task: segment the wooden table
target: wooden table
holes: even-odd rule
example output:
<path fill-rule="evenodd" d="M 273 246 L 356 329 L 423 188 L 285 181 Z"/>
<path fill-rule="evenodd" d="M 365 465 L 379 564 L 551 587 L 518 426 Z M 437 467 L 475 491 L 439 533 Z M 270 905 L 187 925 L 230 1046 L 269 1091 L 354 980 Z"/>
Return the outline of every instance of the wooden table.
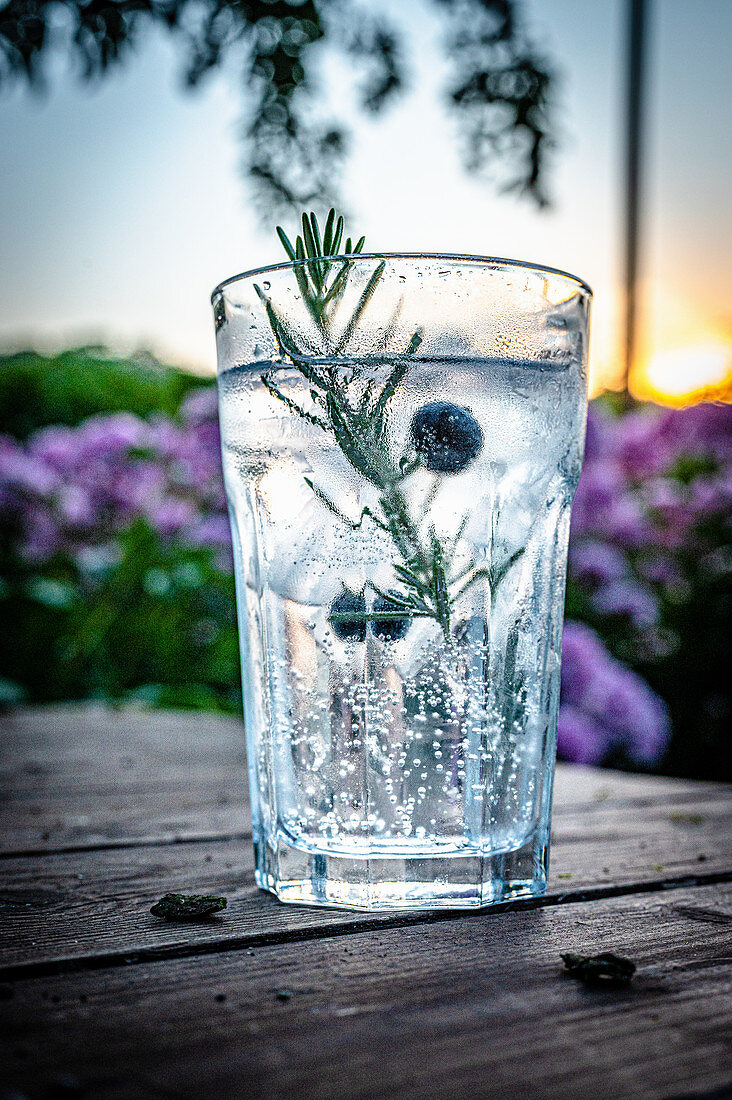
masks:
<path fill-rule="evenodd" d="M 71 706 L 18 711 L 2 718 L 3 830 L 1 856 L 0 1096 L 15 1098 L 230 1097 L 366 1098 L 567 1097 L 719 1097 L 732 1095 L 729 1022 L 732 951 L 732 873 L 729 787 L 560 766 L 558 770 L 551 882 L 545 899 L 470 913 L 374 914 L 284 906 L 254 887 L 241 725 L 233 720 L 198 714 L 133 712 Z M 611 951 L 633 958 L 639 969 L 628 989 L 588 988 L 564 975 L 559 953 Z M 226 893 L 230 905 L 222 916 L 198 925 L 170 924 L 150 916 L 149 906 L 166 891 Z"/>

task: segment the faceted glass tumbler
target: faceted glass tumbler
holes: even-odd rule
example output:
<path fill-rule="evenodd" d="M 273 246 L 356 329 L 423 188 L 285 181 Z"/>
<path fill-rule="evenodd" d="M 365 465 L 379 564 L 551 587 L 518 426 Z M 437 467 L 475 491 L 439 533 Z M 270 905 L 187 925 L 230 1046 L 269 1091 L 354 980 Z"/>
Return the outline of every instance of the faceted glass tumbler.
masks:
<path fill-rule="evenodd" d="M 230 278 L 213 292 L 224 469 L 233 536 L 257 883 L 284 901 L 365 909 L 472 907 L 543 893 L 546 886 L 568 531 L 571 503 L 581 468 L 586 412 L 586 366 L 590 289 L 572 275 L 512 260 L 432 255 L 362 255 L 280 265 Z"/>

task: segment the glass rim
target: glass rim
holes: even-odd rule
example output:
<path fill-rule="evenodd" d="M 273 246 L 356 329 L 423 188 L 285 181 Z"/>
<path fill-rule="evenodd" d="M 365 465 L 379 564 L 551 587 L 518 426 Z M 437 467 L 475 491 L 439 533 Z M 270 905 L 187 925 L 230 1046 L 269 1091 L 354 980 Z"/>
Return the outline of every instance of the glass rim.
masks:
<path fill-rule="evenodd" d="M 327 257 L 329 262 L 364 260 L 431 260 L 499 268 L 514 268 L 557 276 L 574 283 L 590 296 L 594 296 L 592 289 L 583 279 L 564 270 L 533 262 L 508 258 L 454 253 L 406 252 L 385 252 L 381 253 L 359 253 L 343 254 Z M 306 265 L 313 261 L 307 258 L 295 261 L 288 261 L 247 270 L 224 279 L 213 290 L 210 297 L 212 305 L 216 297 L 224 293 L 226 289 L 234 284 L 260 275 L 292 269 Z"/>

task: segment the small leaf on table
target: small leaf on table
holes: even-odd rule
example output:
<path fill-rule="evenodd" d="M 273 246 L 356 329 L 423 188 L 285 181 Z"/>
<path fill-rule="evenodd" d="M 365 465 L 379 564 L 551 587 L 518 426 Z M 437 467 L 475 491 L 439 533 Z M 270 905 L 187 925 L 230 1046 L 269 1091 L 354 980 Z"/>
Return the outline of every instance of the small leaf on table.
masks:
<path fill-rule="evenodd" d="M 192 921 L 205 919 L 227 907 L 227 897 L 208 895 L 189 895 L 173 893 L 168 893 L 151 907 L 150 912 L 156 916 L 171 921 Z"/>
<path fill-rule="evenodd" d="M 562 958 L 569 976 L 588 984 L 617 986 L 626 985 L 630 982 L 636 968 L 632 961 L 609 952 L 605 952 L 595 955 L 588 956 L 572 953 L 562 953 Z"/>

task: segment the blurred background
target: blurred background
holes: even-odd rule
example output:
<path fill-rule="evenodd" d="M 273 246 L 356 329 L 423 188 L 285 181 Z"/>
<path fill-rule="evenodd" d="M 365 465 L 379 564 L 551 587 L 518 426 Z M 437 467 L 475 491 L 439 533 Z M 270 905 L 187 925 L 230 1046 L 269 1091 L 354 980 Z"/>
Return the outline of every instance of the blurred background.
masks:
<path fill-rule="evenodd" d="M 729 627 L 732 610 L 732 364 L 729 45 L 732 40 L 732 4 L 725 0 L 406 0 L 397 5 L 381 0 L 10 0 L 0 4 L 0 260 L 5 275 L 0 301 L 0 701 L 5 706 L 67 698 L 238 712 L 241 702 L 230 546 L 218 446 L 210 291 L 223 277 L 281 259 L 274 223 L 293 228 L 299 209 L 338 203 L 373 250 L 466 252 L 531 260 L 580 274 L 595 290 L 587 457 L 573 516 L 559 735 L 560 754 L 566 759 L 681 775 L 730 778 Z"/>

